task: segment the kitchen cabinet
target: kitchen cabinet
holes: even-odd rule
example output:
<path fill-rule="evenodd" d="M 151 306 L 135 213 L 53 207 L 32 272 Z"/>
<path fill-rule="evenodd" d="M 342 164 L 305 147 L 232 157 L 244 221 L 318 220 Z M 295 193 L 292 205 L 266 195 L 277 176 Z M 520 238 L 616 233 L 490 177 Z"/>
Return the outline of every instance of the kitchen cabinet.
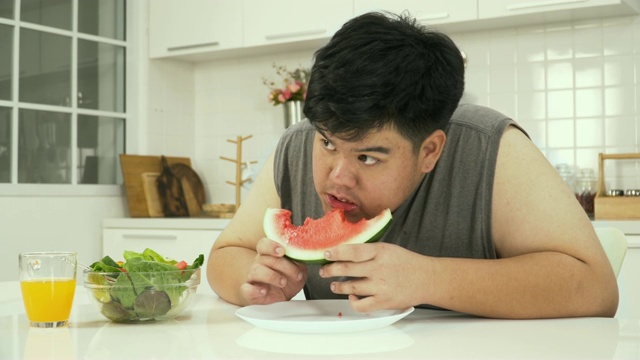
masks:
<path fill-rule="evenodd" d="M 243 18 L 242 1 L 212 0 L 154 0 L 149 2 L 149 54 L 151 58 L 157 58 L 219 51 L 238 48 L 242 47 L 243 31 Z"/>
<path fill-rule="evenodd" d="M 345 22 L 357 15 L 373 10 L 385 10 L 397 13 L 407 10 L 421 22 L 449 33 L 482 30 L 594 18 L 637 15 L 640 11 L 640 3 L 636 0 L 457 0 L 454 7 L 451 2 L 444 0 L 326 0 L 319 2 L 304 2 L 293 0 L 262 1 L 258 0 L 229 1 L 223 0 L 154 0 L 149 2 L 149 50 L 151 58 L 169 57 L 192 62 L 207 61 L 217 59 L 259 55 L 298 50 L 314 50 L 324 45 Z"/>
<path fill-rule="evenodd" d="M 477 20 L 478 14 L 477 0 L 461 0 L 454 2 L 446 0 L 425 1 L 421 0 L 354 0 L 354 12 L 356 16 L 371 11 L 377 11 L 381 10 L 388 11 L 399 14 L 406 11 L 420 22 L 429 25 L 433 25 Z"/>
<path fill-rule="evenodd" d="M 201 273 L 201 284 L 198 291 L 211 291 L 206 278 L 206 265 L 211 248 L 215 241 L 229 221 L 225 219 L 186 218 L 182 219 L 178 218 L 129 218 L 125 219 L 104 219 L 102 232 L 102 256 L 108 255 L 116 260 L 120 259 L 125 249 L 140 252 L 149 247 L 162 255 L 179 261 L 184 260 L 190 263 L 200 254 L 205 255 L 205 267 Z"/>
<path fill-rule="evenodd" d="M 620 296 L 618 312 L 621 316 L 629 316 L 640 317 L 640 307 L 637 305 L 640 304 L 640 221 L 604 221 L 598 220 L 593 222 L 594 227 L 613 227 L 618 229 L 625 233 L 627 240 L 627 251 L 618 278 L 619 292 Z"/>
<path fill-rule="evenodd" d="M 492 19 L 501 19 L 506 20 L 505 25 L 517 24 L 522 25 L 536 23 L 541 23 L 603 17 L 628 15 L 640 13 L 640 4 L 634 0 L 478 0 L 479 20 Z"/>
<path fill-rule="evenodd" d="M 325 0 L 317 2 L 292 0 L 276 0 L 272 1 L 254 0 L 244 0 L 244 46 L 248 47 L 305 41 L 319 39 L 326 41 L 347 21 L 353 17 L 353 2 L 342 0 Z"/>
<path fill-rule="evenodd" d="M 640 233 L 635 235 L 627 235 L 628 249 L 618 278 L 620 295 L 619 309 L 619 313 L 640 316 L 640 310 L 638 305 L 640 302 Z"/>

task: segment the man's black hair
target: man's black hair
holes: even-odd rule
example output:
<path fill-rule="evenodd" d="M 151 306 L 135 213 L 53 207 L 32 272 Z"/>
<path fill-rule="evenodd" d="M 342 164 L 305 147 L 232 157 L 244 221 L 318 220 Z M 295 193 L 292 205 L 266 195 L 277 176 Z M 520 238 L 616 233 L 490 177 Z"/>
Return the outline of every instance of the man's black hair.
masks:
<path fill-rule="evenodd" d="M 315 127 L 345 140 L 360 140 L 371 131 L 388 127 L 395 128 L 399 133 L 412 142 L 414 150 L 418 150 L 425 138 L 437 129 L 445 129 L 464 92 L 464 62 L 460 51 L 451 39 L 443 33 L 427 29 L 407 14 L 397 15 L 386 13 L 367 13 L 350 20 L 335 34 L 328 44 L 315 53 L 304 111 L 305 115 Z"/>

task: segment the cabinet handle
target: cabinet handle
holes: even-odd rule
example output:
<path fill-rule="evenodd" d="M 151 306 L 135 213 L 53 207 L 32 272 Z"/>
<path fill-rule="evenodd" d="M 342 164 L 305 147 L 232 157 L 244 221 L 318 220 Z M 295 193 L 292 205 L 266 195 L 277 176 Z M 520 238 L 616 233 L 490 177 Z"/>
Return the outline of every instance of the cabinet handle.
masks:
<path fill-rule="evenodd" d="M 216 41 L 214 42 L 205 43 L 188 45 L 169 47 L 168 46 L 167 51 L 171 52 L 174 51 L 192 49 L 204 47 L 220 46 L 220 43 Z"/>
<path fill-rule="evenodd" d="M 311 30 L 306 30 L 295 32 L 291 32 L 278 34 L 274 34 L 266 35 L 265 38 L 267 40 L 274 40 L 286 38 L 298 37 L 311 35 L 315 35 L 325 33 L 327 32 L 327 29 L 313 29 Z"/>
<path fill-rule="evenodd" d="M 443 13 L 437 13 L 429 14 L 422 16 L 418 18 L 418 22 L 423 22 L 433 20 L 444 19 L 449 18 L 449 13 L 445 12 L 441 12 Z"/>
<path fill-rule="evenodd" d="M 586 2 L 590 0 L 548 0 L 546 1 L 536 1 L 524 3 L 515 4 L 511 4 L 507 6 L 507 10 L 510 11 L 527 9 L 531 8 L 548 6 L 568 4 L 575 3 Z"/>
<path fill-rule="evenodd" d="M 177 235 L 161 235 L 141 234 L 123 234 L 122 237 L 126 240 L 177 240 Z"/>

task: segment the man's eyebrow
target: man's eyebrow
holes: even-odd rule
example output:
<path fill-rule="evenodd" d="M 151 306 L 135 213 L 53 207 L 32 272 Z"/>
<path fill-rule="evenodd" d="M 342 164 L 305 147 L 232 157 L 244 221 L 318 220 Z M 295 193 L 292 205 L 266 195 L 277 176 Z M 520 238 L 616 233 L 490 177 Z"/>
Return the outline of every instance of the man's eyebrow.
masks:
<path fill-rule="evenodd" d="M 371 146 L 373 147 L 368 147 L 356 149 L 352 150 L 355 152 L 376 152 L 385 154 L 389 154 L 391 152 L 390 148 L 389 148 L 382 146 Z"/>
<path fill-rule="evenodd" d="M 354 152 L 376 152 L 385 154 L 389 154 L 391 151 L 391 149 L 387 147 L 381 146 L 370 146 L 372 147 L 368 147 L 353 149 Z M 325 139 L 329 139 L 329 138 L 325 133 L 323 130 L 316 128 L 316 131 Z"/>

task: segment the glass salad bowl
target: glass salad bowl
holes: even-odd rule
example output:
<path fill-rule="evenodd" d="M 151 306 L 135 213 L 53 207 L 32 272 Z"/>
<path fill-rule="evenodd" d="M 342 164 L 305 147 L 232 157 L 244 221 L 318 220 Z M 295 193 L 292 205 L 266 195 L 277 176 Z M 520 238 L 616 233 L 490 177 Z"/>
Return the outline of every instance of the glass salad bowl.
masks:
<path fill-rule="evenodd" d="M 180 315 L 190 304 L 200 282 L 200 276 L 201 268 L 196 269 L 172 270 L 141 272 L 129 272 L 125 271 L 111 272 L 103 272 L 84 270 L 83 275 L 84 286 L 93 302 L 97 305 L 101 314 L 113 322 L 126 323 L 133 323 L 172 319 Z"/>

